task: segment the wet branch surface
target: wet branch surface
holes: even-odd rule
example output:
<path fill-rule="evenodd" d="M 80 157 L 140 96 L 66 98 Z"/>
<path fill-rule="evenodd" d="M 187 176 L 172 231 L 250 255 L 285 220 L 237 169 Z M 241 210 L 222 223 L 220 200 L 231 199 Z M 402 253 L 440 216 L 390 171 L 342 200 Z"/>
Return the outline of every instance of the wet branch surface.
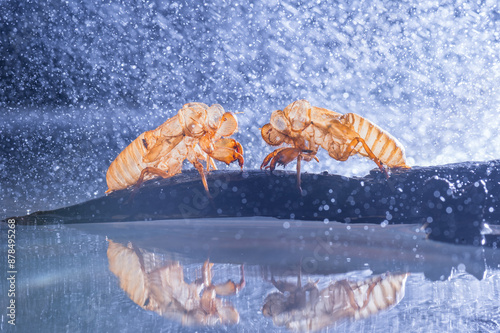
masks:
<path fill-rule="evenodd" d="M 206 195 L 199 174 L 193 170 L 185 171 L 181 174 L 168 179 L 153 180 L 144 184 L 133 194 L 131 190 L 117 191 L 105 196 L 72 206 L 50 211 L 41 211 L 17 219 L 19 224 L 62 224 L 177 219 L 194 219 L 212 217 L 238 217 L 261 216 L 304 220 L 335 221 L 349 223 L 422 224 L 431 239 L 453 243 L 479 245 L 482 241 L 495 247 L 500 243 L 497 234 L 481 235 L 485 223 L 491 226 L 499 226 L 500 208 L 500 160 L 486 162 L 469 162 L 428 167 L 415 167 L 409 170 L 393 170 L 388 180 L 379 170 L 372 170 L 368 176 L 350 178 L 326 173 L 316 174 L 302 173 L 302 194 L 297 188 L 295 172 L 250 170 L 240 171 L 212 171 L 207 177 L 211 198 Z"/>

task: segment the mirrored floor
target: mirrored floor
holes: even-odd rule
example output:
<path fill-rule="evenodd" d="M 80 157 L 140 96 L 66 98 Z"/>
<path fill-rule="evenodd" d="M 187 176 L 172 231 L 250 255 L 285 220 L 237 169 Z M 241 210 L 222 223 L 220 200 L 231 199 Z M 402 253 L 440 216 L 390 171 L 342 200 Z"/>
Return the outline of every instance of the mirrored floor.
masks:
<path fill-rule="evenodd" d="M 417 226 L 348 225 L 344 224 L 259 218 L 233 219 L 215 219 L 89 224 L 67 226 L 17 227 L 16 326 L 9 325 L 6 310 L 0 316 L 1 331 L 49 331 L 194 332 L 288 332 L 293 331 L 358 332 L 415 332 L 470 331 L 495 332 L 500 329 L 500 261 L 495 249 L 449 245 L 427 240 Z M 7 279 L 2 278 L 2 290 L 8 290 Z M 6 308 L 9 300 L 2 296 L 2 308 Z M 2 243 L 7 234 L 2 231 Z"/>

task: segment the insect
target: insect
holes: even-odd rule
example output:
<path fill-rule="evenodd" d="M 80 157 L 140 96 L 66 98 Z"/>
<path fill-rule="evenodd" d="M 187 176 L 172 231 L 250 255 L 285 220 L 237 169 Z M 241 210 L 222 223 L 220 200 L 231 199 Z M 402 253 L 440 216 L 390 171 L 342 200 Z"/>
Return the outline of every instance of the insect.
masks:
<path fill-rule="evenodd" d="M 110 271 L 117 276 L 120 282 L 120 286 L 129 296 L 131 300 L 146 310 L 155 312 L 160 315 L 176 321 L 188 326 L 196 325 L 213 326 L 219 324 L 235 324 L 239 322 L 239 314 L 233 305 L 216 296 L 225 296 L 235 294 L 245 287 L 244 268 L 240 265 L 241 279 L 238 284 L 231 280 L 219 285 L 213 285 L 212 280 L 212 268 L 214 264 L 206 260 L 202 267 L 201 277 L 190 283 L 185 282 L 183 267 L 178 261 L 165 260 L 160 253 L 153 253 L 137 247 L 130 243 L 126 246 L 109 240 L 107 253 Z"/>
<path fill-rule="evenodd" d="M 270 122 L 262 127 L 261 134 L 265 142 L 273 146 L 288 144 L 292 146 L 279 148 L 266 156 L 261 167 L 273 171 L 277 165 L 285 165 L 297 159 L 297 184 L 300 190 L 300 172 L 301 160 L 308 161 L 314 160 L 319 161 L 316 155 L 320 146 L 328 151 L 329 155 L 336 160 L 345 161 L 351 156 L 357 154 L 372 159 L 387 177 L 387 170 L 383 167 L 386 165 L 391 168 L 410 168 L 406 163 L 404 148 L 396 139 L 373 123 L 362 117 L 353 113 L 349 113 L 344 115 L 324 108 L 311 106 L 307 100 L 299 100 L 287 106 L 284 110 L 277 110 L 272 113 Z"/>
<path fill-rule="evenodd" d="M 309 332 L 317 331 L 332 325 L 340 320 L 347 319 L 352 319 L 356 320 L 368 317 L 399 303 L 404 296 L 406 280 L 409 273 L 396 274 L 388 273 L 372 277 L 362 281 L 352 281 L 346 280 L 332 281 L 326 288 L 319 290 L 317 286 L 319 281 L 308 283 L 302 287 L 299 273 L 297 285 L 287 282 L 278 282 L 272 279 L 272 283 L 280 291 L 271 293 L 266 297 L 262 312 L 264 316 L 271 317 L 276 326 L 285 326 L 292 331 Z"/>
<path fill-rule="evenodd" d="M 235 116 L 229 112 L 225 112 L 221 105 L 215 104 L 210 107 L 202 103 L 188 103 L 181 108 L 176 115 L 169 119 L 157 128 L 143 133 L 139 136 L 123 150 L 111 164 L 107 171 L 106 178 L 108 189 L 106 193 L 127 188 L 133 185 L 137 188 L 144 181 L 156 177 L 169 178 L 181 172 L 183 160 L 187 159 L 199 171 L 205 190 L 209 194 L 204 168 L 202 161 L 206 162 L 206 172 L 217 169 L 213 160 L 218 160 L 229 164 L 237 160 L 242 169 L 244 164 L 243 149 L 240 143 L 229 137 L 237 130 L 238 124 Z"/>

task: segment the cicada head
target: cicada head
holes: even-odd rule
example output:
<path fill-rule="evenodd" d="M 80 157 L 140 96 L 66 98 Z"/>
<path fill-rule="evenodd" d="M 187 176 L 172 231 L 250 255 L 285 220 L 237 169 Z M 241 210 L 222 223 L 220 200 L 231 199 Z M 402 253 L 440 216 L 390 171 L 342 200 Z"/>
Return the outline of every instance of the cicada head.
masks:
<path fill-rule="evenodd" d="M 208 105 L 201 103 L 188 103 L 183 106 L 178 112 L 179 120 L 181 127 L 183 128 L 184 134 L 195 138 L 200 137 L 204 135 L 206 131 L 207 113 Z"/>
<path fill-rule="evenodd" d="M 215 137 L 216 139 L 222 137 L 227 137 L 235 133 L 238 129 L 238 122 L 236 117 L 233 113 L 227 112 L 223 114 L 216 132 Z"/>
<path fill-rule="evenodd" d="M 269 123 L 264 125 L 261 129 L 261 135 L 265 142 L 270 145 L 275 146 L 281 145 L 285 140 L 285 135 L 278 131 Z"/>
<path fill-rule="evenodd" d="M 283 134 L 288 135 L 291 133 L 291 125 L 289 121 L 285 115 L 282 110 L 275 110 L 271 115 L 270 123 L 273 128 L 277 131 Z"/>
<path fill-rule="evenodd" d="M 298 100 L 287 106 L 283 111 L 284 115 L 289 121 L 291 128 L 292 132 L 300 132 L 302 131 L 311 124 L 311 106 L 309 102 L 305 100 Z"/>

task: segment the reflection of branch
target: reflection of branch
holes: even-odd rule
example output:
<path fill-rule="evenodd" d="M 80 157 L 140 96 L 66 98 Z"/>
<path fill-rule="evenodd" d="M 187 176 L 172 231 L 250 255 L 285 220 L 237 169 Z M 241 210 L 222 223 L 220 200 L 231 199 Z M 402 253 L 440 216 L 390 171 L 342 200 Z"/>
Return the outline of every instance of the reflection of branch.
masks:
<path fill-rule="evenodd" d="M 317 287 L 317 283 L 308 282 L 303 288 L 299 281 L 297 287 L 290 283 L 271 281 L 279 291 L 272 293 L 266 297 L 262 312 L 264 316 L 272 317 L 274 324 L 278 326 L 284 326 L 294 331 L 316 331 L 331 325 L 342 319 L 358 319 L 365 318 L 397 304 L 404 296 L 405 283 L 408 273 L 400 274 L 386 274 L 357 282 L 342 280 L 333 282 L 326 288 L 320 291 Z"/>
<path fill-rule="evenodd" d="M 239 322 L 239 314 L 230 303 L 223 302 L 217 295 L 223 296 L 236 293 L 244 287 L 245 283 L 243 266 L 241 270 L 242 277 L 240 283 L 236 284 L 230 280 L 221 285 L 212 285 L 212 264 L 207 261 L 202 266 L 202 278 L 188 285 L 184 280 L 183 268 L 178 261 L 164 263 L 152 253 L 136 248 L 130 243 L 126 246 L 109 240 L 107 253 L 110 271 L 120 279 L 120 286 L 136 304 L 147 310 L 153 311 L 163 316 L 186 325 L 205 325 L 210 326 L 218 324 L 235 324 Z"/>

